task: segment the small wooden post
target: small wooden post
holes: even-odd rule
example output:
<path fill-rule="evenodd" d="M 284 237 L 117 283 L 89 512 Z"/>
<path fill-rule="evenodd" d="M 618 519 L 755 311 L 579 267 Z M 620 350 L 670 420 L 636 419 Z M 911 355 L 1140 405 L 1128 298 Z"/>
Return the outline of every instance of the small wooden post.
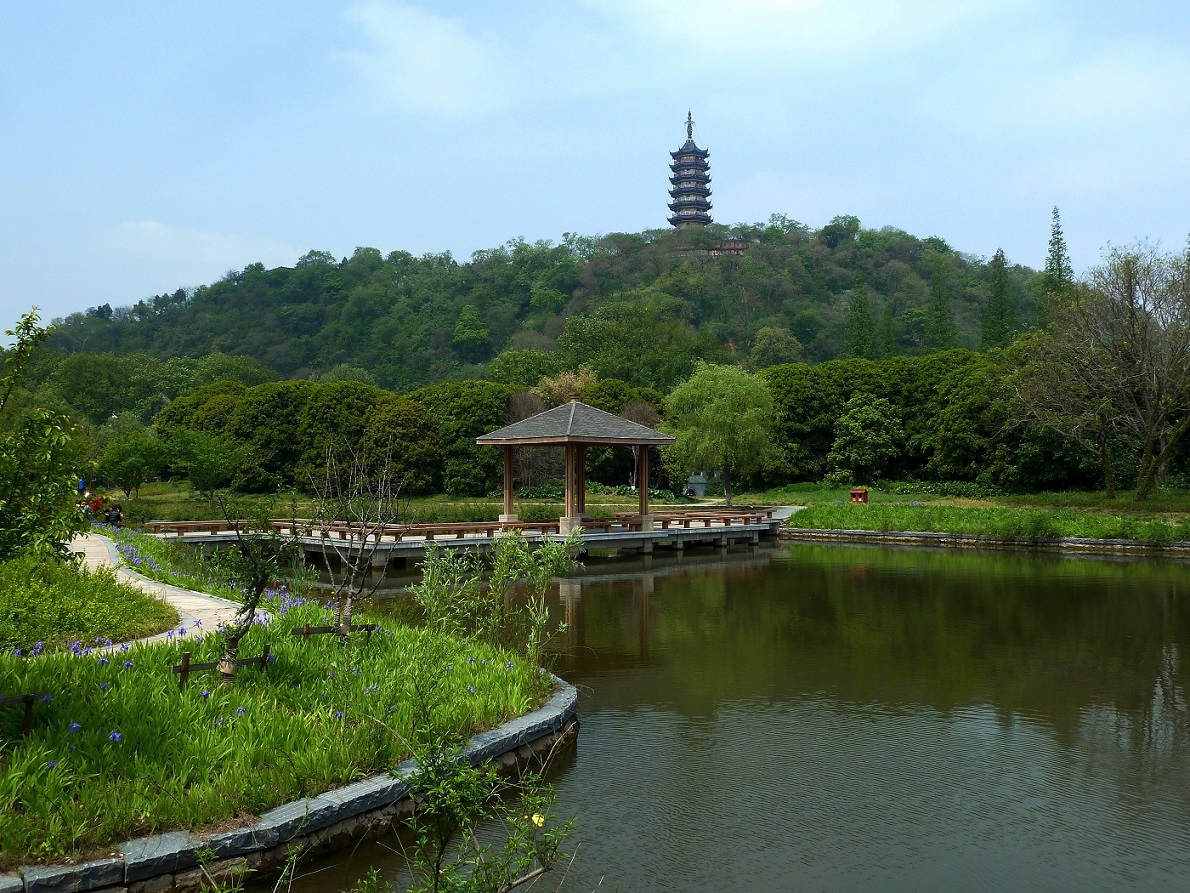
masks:
<path fill-rule="evenodd" d="M 191 653 L 187 651 L 182 654 L 180 670 L 179 691 L 183 691 L 187 683 L 190 667 L 190 661 Z"/>

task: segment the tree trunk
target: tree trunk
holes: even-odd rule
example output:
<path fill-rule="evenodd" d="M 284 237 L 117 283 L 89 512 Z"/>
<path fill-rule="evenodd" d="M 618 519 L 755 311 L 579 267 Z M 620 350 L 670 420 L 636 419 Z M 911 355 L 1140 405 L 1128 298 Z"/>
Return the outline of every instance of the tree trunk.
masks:
<path fill-rule="evenodd" d="M 1156 458 L 1153 453 L 1152 437 L 1146 439 L 1143 451 L 1138 464 L 1138 480 L 1136 496 L 1136 500 L 1146 500 L 1151 493 L 1155 482 L 1155 472 Z"/>
<path fill-rule="evenodd" d="M 724 489 L 725 487 L 726 507 L 732 507 L 732 497 L 730 477 L 730 462 L 725 462 L 723 467 Z"/>
<path fill-rule="evenodd" d="M 222 683 L 229 686 L 234 685 L 235 678 L 238 665 L 238 645 L 245 632 L 242 631 L 229 637 L 226 645 L 220 656 L 217 668 L 221 675 Z"/>
<path fill-rule="evenodd" d="M 1106 493 L 1108 500 L 1114 500 L 1116 496 L 1112 463 L 1106 427 L 1101 418 L 1099 440 L 1100 454 L 1104 475 Z"/>
<path fill-rule="evenodd" d="M 1147 499 L 1158 482 L 1163 476 L 1167 460 L 1190 428 L 1190 416 L 1186 416 L 1177 426 L 1155 456 L 1152 441 L 1147 442 L 1144 454 L 1141 459 L 1141 473 L 1139 477 L 1136 498 L 1140 500 Z"/>

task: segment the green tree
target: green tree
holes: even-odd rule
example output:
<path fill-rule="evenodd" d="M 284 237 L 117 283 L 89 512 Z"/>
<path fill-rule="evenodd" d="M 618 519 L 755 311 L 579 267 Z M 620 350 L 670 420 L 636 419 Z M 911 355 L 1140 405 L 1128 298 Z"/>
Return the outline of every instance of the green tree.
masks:
<path fill-rule="evenodd" d="M 318 386 L 305 381 L 278 381 L 257 385 L 244 392 L 229 420 L 228 432 L 243 448 L 243 459 L 236 486 L 255 492 L 267 492 L 297 482 L 296 474 L 302 455 L 302 440 L 299 436 L 300 424 L 307 401 Z M 162 425 L 158 419 L 159 434 Z"/>
<path fill-rule="evenodd" d="M 896 312 L 893 300 L 888 300 L 885 305 L 881 320 L 879 335 L 879 348 L 881 357 L 890 357 L 898 353 L 898 346 L 896 330 Z"/>
<path fill-rule="evenodd" d="M 777 365 L 798 362 L 803 358 L 804 352 L 803 346 L 787 328 L 779 326 L 765 326 L 758 329 L 754 337 L 750 357 L 752 370 L 757 370 Z"/>
<path fill-rule="evenodd" d="M 230 437 L 206 432 L 186 429 L 175 432 L 171 440 L 171 465 L 188 479 L 192 487 L 210 502 L 214 499 L 215 491 L 231 484 L 239 469 L 242 457 L 241 450 Z"/>
<path fill-rule="evenodd" d="M 759 467 L 773 448 L 774 403 L 765 380 L 732 366 L 711 365 L 698 361 L 693 374 L 672 391 L 666 401 L 668 428 L 676 438 L 675 444 L 667 449 L 667 461 L 682 477 L 698 469 L 717 469 L 722 472 L 727 506 L 732 504 L 731 478 L 733 472 L 746 472 Z"/>
<path fill-rule="evenodd" d="M 877 481 L 901 454 L 903 447 L 904 433 L 901 421 L 894 407 L 888 400 L 861 393 L 848 400 L 835 426 L 835 439 L 827 459 L 831 471 L 826 480 L 837 483 L 869 483 Z"/>
<path fill-rule="evenodd" d="M 485 494 L 495 487 L 501 478 L 502 469 L 500 451 L 487 447 L 480 447 L 475 442 L 476 438 L 503 426 L 512 388 L 506 385 L 485 381 L 444 381 L 413 392 L 406 396 L 427 408 L 435 420 L 443 453 L 443 488 L 450 494 L 476 496 Z"/>
<path fill-rule="evenodd" d="M 135 431 L 117 437 L 109 442 L 100 460 L 97 471 L 100 476 L 120 488 L 127 498 L 134 493 L 139 498 L 139 487 L 159 473 L 164 460 L 160 442 L 145 432 Z"/>
<path fill-rule="evenodd" d="M 683 304 L 677 297 L 651 289 L 625 294 L 598 306 L 590 316 L 574 316 L 567 320 L 565 329 L 558 339 L 558 345 L 565 358 L 567 369 L 589 364 L 601 378 L 616 378 L 638 385 L 667 388 L 688 375 L 696 357 L 716 353 L 713 343 L 697 331 L 683 316 Z"/>
<path fill-rule="evenodd" d="M 982 348 L 1000 347 L 1008 343 L 1016 326 L 1016 318 L 1015 307 L 1008 292 L 1008 279 L 1005 255 L 1002 249 L 998 249 L 989 266 L 990 292 L 984 313 L 981 335 L 981 344 Z"/>
<path fill-rule="evenodd" d="M 848 306 L 846 333 L 843 354 L 846 357 L 874 358 L 876 354 L 876 332 L 866 282 L 861 275 L 856 279 Z"/>
<path fill-rule="evenodd" d="M 923 347 L 928 352 L 945 350 L 956 346 L 958 334 L 957 324 L 953 307 L 950 298 L 951 268 L 948 258 L 940 254 L 935 254 L 932 266 L 932 273 L 929 285 L 929 300 L 926 316 Z"/>
<path fill-rule="evenodd" d="M 75 429 L 66 418 L 40 407 L 20 408 L 19 389 L 28 365 L 48 335 L 35 310 L 23 315 L 14 329 L 6 332 L 16 340 L 4 354 L 4 365 L 0 380 L 0 562 L 25 554 L 65 559 L 69 540 L 87 526 L 83 514 L 76 506 L 76 484 L 81 471 L 82 448 L 75 436 Z"/>
<path fill-rule="evenodd" d="M 391 394 L 371 385 L 354 381 L 337 381 L 312 386 L 301 412 L 298 428 L 302 457 L 296 472 L 298 484 L 305 486 L 321 478 L 326 461 L 327 449 L 333 441 L 342 444 L 359 444 L 363 439 L 368 417 L 375 409 L 395 398 Z"/>
<path fill-rule="evenodd" d="M 481 319 L 475 306 L 471 304 L 466 304 L 460 313 L 453 329 L 453 343 L 463 356 L 468 359 L 475 359 L 482 355 L 488 345 L 491 334 L 488 328 Z"/>
<path fill-rule="evenodd" d="M 441 479 L 443 456 L 436 423 L 430 412 L 420 403 L 407 397 L 399 397 L 392 401 L 380 404 L 368 415 L 364 433 L 364 451 L 367 467 L 375 469 L 386 468 L 386 474 L 403 495 L 416 495 L 432 491 Z"/>
<path fill-rule="evenodd" d="M 1039 302 L 1037 328 L 1048 329 L 1053 313 L 1071 292 L 1074 282 L 1073 270 L 1062 229 L 1059 210 L 1056 205 L 1052 211 L 1051 236 L 1043 275 L 1041 295 Z"/>
<path fill-rule="evenodd" d="M 501 353 L 492 360 L 488 367 L 489 377 L 494 381 L 523 388 L 532 388 L 544 377 L 555 375 L 562 371 L 562 359 L 559 354 L 531 349 L 510 349 Z"/>

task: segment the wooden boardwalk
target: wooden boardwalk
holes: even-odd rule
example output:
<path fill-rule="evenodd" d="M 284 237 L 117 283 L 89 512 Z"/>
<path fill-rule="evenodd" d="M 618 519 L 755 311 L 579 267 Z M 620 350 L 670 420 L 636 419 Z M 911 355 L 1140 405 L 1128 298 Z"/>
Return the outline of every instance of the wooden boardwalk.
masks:
<path fill-rule="evenodd" d="M 722 509 L 662 512 L 643 517 L 633 513 L 620 513 L 611 518 L 585 519 L 580 539 L 583 553 L 650 554 L 656 548 L 683 550 L 687 548 L 750 546 L 765 538 L 775 537 L 784 522 L 770 509 Z M 367 536 L 376 561 L 416 560 L 423 556 L 428 545 L 490 552 L 499 536 L 519 535 L 533 542 L 564 540 L 558 521 L 525 521 L 390 525 L 365 530 L 345 522 L 320 523 L 306 519 L 272 519 L 272 524 L 278 535 L 298 537 L 306 554 L 320 554 L 338 544 L 345 545 Z M 235 541 L 235 521 L 148 521 L 144 526 L 154 535 L 198 545 L 221 546 Z"/>

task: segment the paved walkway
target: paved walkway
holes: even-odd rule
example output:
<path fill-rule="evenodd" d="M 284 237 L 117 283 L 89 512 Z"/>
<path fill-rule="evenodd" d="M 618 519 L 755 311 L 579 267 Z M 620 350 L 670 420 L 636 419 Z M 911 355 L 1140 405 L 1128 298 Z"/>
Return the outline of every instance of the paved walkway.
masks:
<path fill-rule="evenodd" d="M 235 602 L 156 581 L 146 577 L 121 564 L 121 557 L 114 544 L 108 537 L 95 533 L 88 533 L 75 538 L 71 543 L 71 551 L 81 554 L 87 567 L 93 569 L 105 565 L 115 566 L 119 578 L 163 600 L 174 607 L 180 615 L 182 625 L 189 630 L 196 626 L 205 631 L 213 631 L 222 622 L 231 622 L 240 606 Z M 168 638 L 173 630 L 141 640 L 152 641 Z"/>

